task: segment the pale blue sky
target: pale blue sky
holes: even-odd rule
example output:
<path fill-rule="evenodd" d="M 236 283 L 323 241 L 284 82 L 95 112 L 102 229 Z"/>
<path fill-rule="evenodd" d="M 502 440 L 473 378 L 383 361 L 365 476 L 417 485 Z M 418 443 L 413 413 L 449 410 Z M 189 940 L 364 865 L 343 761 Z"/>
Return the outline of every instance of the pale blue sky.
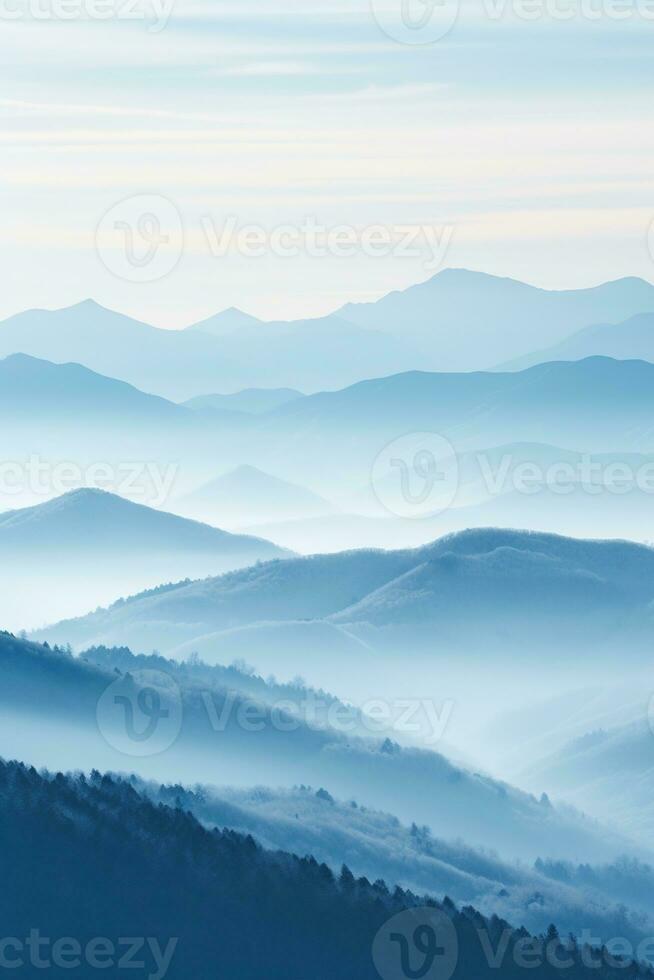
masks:
<path fill-rule="evenodd" d="M 613 0 L 555 0 L 534 20 L 521 19 L 512 0 L 498 17 L 504 0 L 465 0 L 448 35 L 424 46 L 399 43 L 381 30 L 367 0 L 218 2 L 177 0 L 163 29 L 152 32 L 157 0 L 139 0 L 147 20 L 44 19 L 33 16 L 65 0 L 4 0 L 0 33 L 1 249 L 5 274 L 0 317 L 31 306 L 59 307 L 92 295 L 98 302 L 166 326 L 182 325 L 234 304 L 265 318 L 322 314 L 349 300 L 367 299 L 429 277 L 429 254 L 310 256 L 211 254 L 203 225 L 208 219 L 219 232 L 230 214 L 241 225 L 301 225 L 308 215 L 326 228 L 419 225 L 451 228 L 442 264 L 472 267 L 552 287 L 584 285 L 630 273 L 654 279 L 647 238 L 654 211 L 654 108 L 654 0 L 631 6 Z M 185 225 L 182 259 L 169 274 L 155 282 L 127 282 L 111 274 L 96 254 L 95 229 L 107 210 L 132 195 L 162 195 L 174 203 Z M 391 27 L 402 0 L 372 0 Z M 108 7 L 125 13 L 124 0 L 103 0 Z M 577 14 L 569 21 L 551 12 L 571 8 Z M 76 8 L 92 0 L 67 0 Z"/>

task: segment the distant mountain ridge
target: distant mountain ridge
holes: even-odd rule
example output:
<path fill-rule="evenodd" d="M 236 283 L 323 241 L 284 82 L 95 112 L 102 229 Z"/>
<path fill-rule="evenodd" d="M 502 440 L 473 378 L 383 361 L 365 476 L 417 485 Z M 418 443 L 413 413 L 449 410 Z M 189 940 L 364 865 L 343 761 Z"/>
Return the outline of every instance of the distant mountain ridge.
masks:
<path fill-rule="evenodd" d="M 263 322 L 232 308 L 182 330 L 162 330 L 87 301 L 62 310 L 27 310 L 0 323 L 0 357 L 19 352 L 56 362 L 72 361 L 179 402 L 214 391 L 237 391 L 251 387 L 291 387 L 312 392 L 343 387 L 365 379 L 419 368 L 441 371 L 490 370 L 498 364 L 555 344 L 593 323 L 624 321 L 638 314 L 654 312 L 654 286 L 637 278 L 627 278 L 582 290 L 548 291 L 512 280 L 459 269 L 447 269 L 424 282 L 366 304 L 348 304 L 325 318 Z"/>
<path fill-rule="evenodd" d="M 589 326 L 567 338 L 552 347 L 547 348 L 500 366 L 498 370 L 521 371 L 535 364 L 550 361 L 574 361 L 595 356 L 609 357 L 620 360 L 639 360 L 654 362 L 654 313 L 642 313 L 621 323 L 605 323 Z"/>
<path fill-rule="evenodd" d="M 527 442 L 556 445 L 567 451 L 601 453 L 651 453 L 654 449 L 654 426 L 649 422 L 654 412 L 654 365 L 641 361 L 621 361 L 595 356 L 581 361 L 542 363 L 518 373 L 504 372 L 441 373 L 411 372 L 363 382 L 335 392 L 322 392 L 281 407 L 260 420 L 259 438 L 272 448 L 291 442 L 304 448 L 293 477 L 302 483 L 303 472 L 338 470 L 357 479 L 360 486 L 370 481 L 371 468 L 377 455 L 395 440 L 409 433 L 433 433 L 450 440 L 451 452 L 459 454 L 505 444 Z M 351 420 L 357 419 L 356 438 L 350 438 Z"/>
<path fill-rule="evenodd" d="M 462 269 L 446 269 L 420 284 L 390 294 L 373 303 L 347 304 L 336 313 L 359 326 L 378 329 L 406 340 L 419 348 L 428 361 L 422 366 L 439 371 L 466 371 L 487 369 L 512 357 L 527 354 L 538 344 L 537 338 L 547 337 L 552 344 L 593 323 L 624 320 L 637 314 L 654 312 L 654 286 L 644 280 L 632 277 L 577 290 L 546 290 L 514 280 Z M 514 355 L 505 354 L 512 348 Z"/>
<path fill-rule="evenodd" d="M 131 425 L 159 423 L 182 425 L 193 420 L 192 414 L 182 407 L 155 395 L 150 395 L 127 383 L 95 372 L 77 363 L 55 363 L 21 353 L 9 355 L 0 361 L 0 406 L 5 418 L 28 419 L 31 415 L 46 423 L 57 417 L 69 419 L 79 426 L 101 423 L 120 422 L 128 416 Z"/>
<path fill-rule="evenodd" d="M 232 395 L 212 394 L 195 397 L 183 403 L 183 407 L 189 408 L 197 411 L 236 411 L 254 415 L 264 414 L 305 396 L 295 389 L 282 388 L 280 389 L 245 389 Z"/>
<path fill-rule="evenodd" d="M 229 363 L 217 340 L 204 334 L 160 329 L 105 308 L 90 299 L 74 306 L 58 310 L 30 310 L 16 315 L 0 323 L 0 357 L 21 353 L 56 363 L 76 362 L 96 372 L 128 383 L 146 392 L 151 392 L 175 400 L 185 398 L 229 384 L 229 379 L 236 371 L 235 365 Z"/>
<path fill-rule="evenodd" d="M 218 502 L 236 516 L 235 528 L 264 528 L 267 537 L 274 525 L 330 512 L 324 501 L 333 501 L 345 515 L 358 512 L 354 494 L 365 489 L 361 503 L 365 515 L 386 518 L 371 490 L 371 473 L 378 454 L 408 433 L 432 433 L 445 438 L 461 461 L 461 479 L 454 504 L 459 509 L 468 504 L 465 471 L 470 454 L 486 454 L 491 469 L 502 464 L 493 447 L 539 443 L 557 447 L 555 458 L 574 467 L 584 454 L 599 454 L 637 470 L 654 451 L 654 363 L 599 357 L 541 364 L 520 372 L 474 372 L 455 374 L 412 372 L 357 383 L 348 388 L 300 397 L 258 414 L 220 410 L 196 411 L 151 395 L 77 365 L 57 365 L 16 354 L 0 362 L 0 403 L 5 421 L 0 448 L 8 459 L 23 459 L 26 444 L 38 457 L 81 463 L 83 469 L 101 460 L 116 466 L 128 460 L 160 460 L 178 472 L 177 501 L 212 482 L 218 472 L 228 473 L 244 465 L 275 475 L 286 487 L 258 478 L 258 489 L 250 479 L 216 490 Z M 484 514 L 469 518 L 476 524 L 515 523 L 503 509 L 508 502 L 495 499 Z M 221 526 L 221 513 L 208 498 L 190 515 Z M 579 533 L 573 526 L 578 495 L 568 501 L 561 530 Z M 529 501 L 517 500 L 515 521 L 532 527 Z M 378 541 L 393 546 L 418 543 L 415 536 L 395 540 L 389 534 Z M 372 526 L 357 533 L 355 540 L 376 543 Z M 613 534 L 612 526 L 590 524 L 590 533 Z M 551 507 L 540 529 L 557 529 Z M 600 501 L 593 503 L 594 522 L 601 519 Z M 619 532 L 631 536 L 630 522 L 618 524 Z M 346 526 L 343 522 L 338 538 L 348 547 Z M 281 540 L 293 546 L 295 530 L 291 529 Z M 154 489 L 145 501 L 161 503 Z M 444 524 L 433 535 L 461 526 Z M 615 508 L 604 508 L 609 521 Z M 10 497 L 0 505 L 16 506 Z M 641 494 L 644 511 L 649 497 Z"/>
<path fill-rule="evenodd" d="M 90 300 L 62 310 L 30 310 L 0 322 L 0 357 L 21 353 L 56 363 L 77 362 L 98 373 L 127 382 L 142 390 L 179 402 L 217 390 L 229 393 L 255 387 L 319 390 L 345 385 L 359 379 L 414 366 L 416 360 L 404 344 L 382 333 L 363 330 L 336 317 L 284 323 L 260 324 L 248 320 L 229 333 L 217 336 L 203 329 L 171 330 L 160 329 L 106 309 Z"/>

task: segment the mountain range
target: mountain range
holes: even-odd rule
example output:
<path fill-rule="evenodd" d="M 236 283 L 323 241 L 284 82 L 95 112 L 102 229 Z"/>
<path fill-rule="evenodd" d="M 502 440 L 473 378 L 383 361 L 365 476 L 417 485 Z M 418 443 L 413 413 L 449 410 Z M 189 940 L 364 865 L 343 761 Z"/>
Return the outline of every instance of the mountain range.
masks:
<path fill-rule="evenodd" d="M 317 459 L 329 467 L 337 453 L 339 464 L 346 463 L 348 475 L 363 472 L 365 484 L 374 455 L 390 440 L 410 432 L 431 431 L 448 437 L 457 453 L 515 442 L 541 442 L 574 451 L 646 452 L 654 443 L 654 430 L 647 420 L 652 411 L 654 366 L 646 362 L 593 357 L 578 361 L 540 364 L 520 372 L 477 372 L 458 374 L 411 372 L 362 382 L 340 390 L 296 398 L 262 414 L 240 412 L 198 412 L 142 392 L 122 382 L 99 375 L 77 364 L 54 364 L 24 355 L 13 355 L 0 362 L 0 403 L 8 424 L 1 440 L 5 443 L 15 427 L 38 440 L 40 430 L 87 432 L 91 430 L 101 439 L 108 434 L 128 440 L 138 433 L 154 438 L 177 441 L 176 450 L 204 447 L 230 446 L 230 451 L 267 460 L 280 458 L 289 438 L 303 450 L 283 468 L 315 476 Z M 356 430 L 344 438 L 353 418 L 357 419 Z"/>
<path fill-rule="evenodd" d="M 350 304 L 328 316 L 310 320 L 265 323 L 233 309 L 181 330 L 162 330 L 107 309 L 89 300 L 62 310 L 29 310 L 0 322 L 0 358 L 17 352 L 56 362 L 74 362 L 152 393 L 180 401 L 214 392 L 233 393 L 252 387 L 290 387 L 312 392 L 347 386 L 357 381 L 419 368 L 440 372 L 483 370 L 557 344 L 586 327 L 601 322 L 620 323 L 639 314 L 654 313 L 654 287 L 642 279 L 628 278 L 587 289 L 554 292 L 468 270 L 448 269 L 427 281 L 369 304 Z"/>
<path fill-rule="evenodd" d="M 202 329 L 162 330 L 107 309 L 90 300 L 58 311 L 32 310 L 17 314 L 0 324 L 0 358 L 19 352 L 57 363 L 77 362 L 92 370 L 178 402 L 219 391 L 229 394 L 253 387 L 295 388 L 314 390 L 345 385 L 357 380 L 412 367 L 418 362 L 400 341 L 380 333 L 364 330 L 333 317 L 312 321 L 242 326 L 235 333 L 220 337 Z"/>
<path fill-rule="evenodd" d="M 338 391 L 298 397 L 261 414 L 218 409 L 202 411 L 180 406 L 74 364 L 56 365 L 20 354 L 0 361 L 0 397 L 5 419 L 0 446 L 5 459 L 24 468 L 32 455 L 50 470 L 62 460 L 80 470 L 77 482 L 62 488 L 83 485 L 86 469 L 110 466 L 105 488 L 223 527 L 236 528 L 303 552 L 376 545 L 391 547 L 416 545 L 465 526 L 520 526 L 577 534 L 648 538 L 651 495 L 646 483 L 654 452 L 654 429 L 648 421 L 654 411 L 654 364 L 598 357 L 578 361 L 541 364 L 521 371 L 444 374 L 413 372 L 360 383 Z M 458 476 L 451 508 L 436 518 L 402 521 L 379 502 L 388 490 L 397 497 L 400 473 L 390 470 L 383 486 L 371 477 L 378 454 L 411 432 L 434 433 L 449 440 L 449 452 L 458 456 Z M 589 454 L 611 484 L 626 472 L 631 485 L 592 496 L 580 483 L 580 466 Z M 545 487 L 545 471 L 564 465 L 572 474 L 566 495 Z M 535 464 L 542 475 L 532 480 L 529 493 L 517 491 L 512 478 L 521 465 Z M 2 481 L 0 505 L 6 509 L 37 502 L 35 494 L 18 495 Z M 118 472 L 137 468 L 138 480 L 125 483 Z M 631 507 L 621 506 L 627 493 Z"/>

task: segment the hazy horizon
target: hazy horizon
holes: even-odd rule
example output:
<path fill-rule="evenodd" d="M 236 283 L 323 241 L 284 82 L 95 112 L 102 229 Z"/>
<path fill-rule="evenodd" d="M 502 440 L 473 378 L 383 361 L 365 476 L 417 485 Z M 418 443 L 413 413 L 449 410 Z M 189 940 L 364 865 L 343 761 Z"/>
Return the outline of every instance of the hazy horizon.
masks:
<path fill-rule="evenodd" d="M 25 0 L 4 18 L 0 47 L 4 160 L 0 174 L 8 191 L 0 254 L 12 273 L 0 301 L 0 319 L 32 306 L 36 286 L 39 306 L 61 309 L 91 294 L 103 305 L 169 327 L 236 305 L 268 319 L 311 317 L 415 283 L 446 266 L 477 268 L 552 288 L 585 285 L 630 274 L 653 277 L 648 237 L 653 218 L 648 80 L 650 14 L 642 3 L 621 11 L 610 1 L 571 0 L 564 11 L 545 0 L 534 9 L 521 0 L 448 1 L 435 37 L 404 30 L 392 0 L 327 0 L 313 7 L 290 0 L 281 8 L 266 0 L 235 7 L 229 2 L 141 0 L 127 13 L 121 0 L 96 16 L 91 0 L 75 0 L 81 14 L 58 17 L 58 0 L 46 0 L 35 14 L 35 0 Z M 180 252 L 175 266 L 153 282 L 120 279 L 98 254 L 98 229 L 107 215 L 134 198 L 164 199 L 159 229 Z M 255 256 L 219 241 L 224 228 L 299 229 L 308 220 L 328 230 L 383 228 L 396 240 L 402 227 L 432 229 L 438 245 L 421 240 L 413 254 L 366 254 L 359 243 L 350 256 L 311 256 L 304 240 L 293 259 L 266 244 Z"/>
<path fill-rule="evenodd" d="M 20 313 L 35 311 L 55 312 L 90 302 L 107 310 L 144 322 L 161 329 L 183 330 L 208 318 L 236 311 L 255 317 L 263 323 L 280 321 L 297 322 L 321 318 L 336 313 L 347 303 L 374 303 L 394 292 L 403 292 L 415 286 L 425 284 L 443 272 L 463 272 L 521 283 L 548 292 L 559 292 L 587 290 L 626 279 L 639 279 L 654 286 L 654 266 L 650 276 L 627 273 L 607 279 L 593 278 L 589 271 L 589 280 L 554 283 L 540 282 L 533 278 L 520 278 L 507 272 L 500 274 L 484 268 L 468 268 L 461 266 L 448 266 L 423 278 L 407 282 L 392 289 L 382 289 L 362 299 L 357 294 L 344 296 L 336 305 L 322 310 L 300 313 L 287 317 L 274 315 L 273 311 L 255 313 L 248 305 L 247 292 L 241 300 L 222 307 L 218 296 L 215 307 L 207 307 L 205 313 L 195 320 L 180 312 L 180 319 L 177 323 L 155 322 L 127 309 L 107 305 L 93 296 L 82 294 L 76 299 L 62 306 L 52 306 L 36 301 L 29 307 L 9 311 L 0 315 L 0 322 Z"/>

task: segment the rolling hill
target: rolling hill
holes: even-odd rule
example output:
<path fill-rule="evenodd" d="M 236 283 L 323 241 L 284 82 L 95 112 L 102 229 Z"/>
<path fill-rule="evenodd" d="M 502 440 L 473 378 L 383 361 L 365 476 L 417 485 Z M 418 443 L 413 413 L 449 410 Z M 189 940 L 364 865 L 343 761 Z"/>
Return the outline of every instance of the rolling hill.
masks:
<path fill-rule="evenodd" d="M 60 769 L 97 767 L 124 770 L 126 764 L 142 777 L 169 782 L 200 782 L 244 787 L 269 783 L 271 759 L 275 760 L 276 785 L 319 785 L 340 797 L 393 812 L 401 819 L 427 825 L 442 839 L 462 837 L 472 846 L 497 848 L 505 857 L 533 860 L 544 853 L 555 859 L 606 861 L 626 851 L 644 856 L 647 850 L 630 846 L 628 840 L 564 807 L 559 808 L 480 773 L 456 765 L 435 751 L 401 746 L 384 733 L 363 737 L 352 731 L 345 732 L 309 713 L 309 690 L 287 691 L 283 698 L 254 696 L 246 678 L 244 690 L 234 673 L 227 679 L 222 669 L 213 678 L 205 666 L 178 664 L 158 656 L 136 657 L 123 650 L 88 650 L 81 659 L 0 633 L 0 659 L 3 671 L 0 730 L 7 753 L 19 753 L 36 764 Z M 144 738 L 133 737 L 120 704 L 127 699 L 143 713 L 141 690 L 155 691 L 161 722 Z M 142 713 L 133 718 L 142 729 Z M 313 691 L 325 701 L 330 695 Z"/>
<path fill-rule="evenodd" d="M 287 654 L 294 653 L 310 676 L 315 666 L 297 632 L 300 624 L 310 621 L 327 624 L 361 640 L 370 651 L 367 657 L 349 664 L 348 679 L 371 669 L 376 655 L 405 664 L 415 682 L 427 662 L 435 672 L 456 652 L 455 665 L 473 662 L 488 666 L 495 655 L 498 670 L 508 663 L 511 669 L 546 670 L 546 664 L 571 665 L 571 649 L 582 659 L 593 651 L 599 668 L 611 654 L 619 635 L 625 663 L 642 663 L 654 630 L 651 608 L 654 549 L 622 541 L 579 540 L 529 532 L 480 529 L 449 535 L 419 549 L 391 552 L 362 551 L 293 559 L 270 563 L 214 579 L 176 586 L 159 595 L 146 595 L 73 622 L 65 622 L 41 632 L 38 638 L 71 643 L 78 649 L 90 644 L 127 644 L 137 649 L 157 648 L 169 651 L 202 639 L 204 654 L 211 646 L 210 636 L 223 639 L 227 631 L 249 628 L 250 659 L 264 671 L 272 668 L 264 638 L 272 623 L 284 628 Z"/>

